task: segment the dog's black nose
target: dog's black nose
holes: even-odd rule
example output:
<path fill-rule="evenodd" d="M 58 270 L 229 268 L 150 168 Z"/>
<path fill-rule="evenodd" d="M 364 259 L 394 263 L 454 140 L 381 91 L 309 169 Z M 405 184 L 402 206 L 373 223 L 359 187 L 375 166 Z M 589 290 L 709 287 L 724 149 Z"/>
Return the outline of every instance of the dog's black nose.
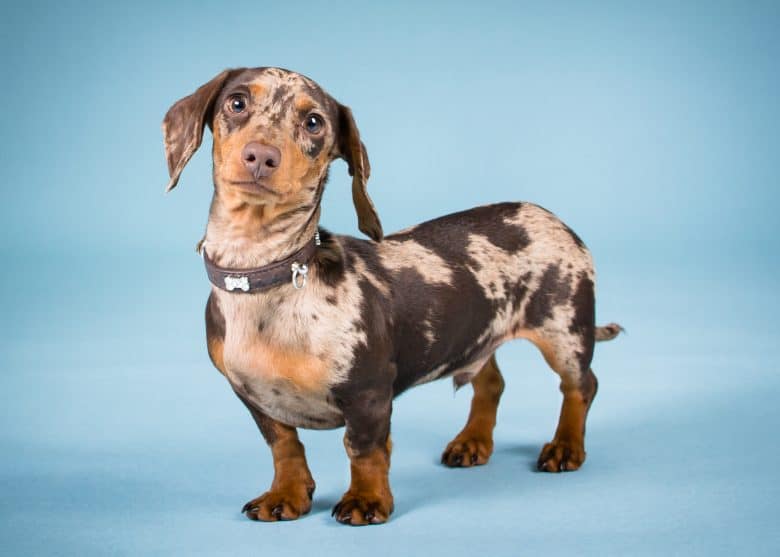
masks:
<path fill-rule="evenodd" d="M 270 176 L 276 169 L 279 165 L 281 160 L 281 153 L 278 148 L 257 142 L 251 142 L 246 145 L 242 152 L 242 156 L 244 164 L 249 171 L 256 179 Z"/>

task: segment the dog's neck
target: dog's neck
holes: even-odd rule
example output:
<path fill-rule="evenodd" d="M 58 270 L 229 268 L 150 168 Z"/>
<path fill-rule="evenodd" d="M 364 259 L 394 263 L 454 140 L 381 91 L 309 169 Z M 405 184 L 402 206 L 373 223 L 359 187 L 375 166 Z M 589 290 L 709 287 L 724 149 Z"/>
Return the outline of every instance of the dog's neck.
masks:
<path fill-rule="evenodd" d="M 201 246 L 216 265 L 227 268 L 244 269 L 264 266 L 282 260 L 303 247 L 306 242 L 312 241 L 317 230 L 320 213 L 319 202 L 308 210 L 302 212 L 300 204 L 295 205 L 263 204 L 257 205 L 248 203 L 234 196 L 220 194 L 220 189 L 216 188 L 212 201 L 206 233 Z"/>

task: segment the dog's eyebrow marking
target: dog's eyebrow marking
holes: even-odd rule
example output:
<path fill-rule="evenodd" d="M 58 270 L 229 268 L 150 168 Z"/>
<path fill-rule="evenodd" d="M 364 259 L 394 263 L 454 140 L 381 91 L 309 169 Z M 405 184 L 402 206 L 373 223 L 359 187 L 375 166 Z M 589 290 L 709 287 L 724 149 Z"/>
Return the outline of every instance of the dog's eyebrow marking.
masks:
<path fill-rule="evenodd" d="M 426 284 L 433 284 L 452 285 L 452 271 L 448 263 L 439 255 L 415 241 L 416 240 L 386 240 L 378 245 L 378 252 L 382 266 L 392 272 L 396 272 L 406 269 L 412 269 L 418 272 Z"/>
<path fill-rule="evenodd" d="M 307 95 L 304 94 L 295 98 L 293 105 L 295 109 L 301 112 L 308 112 L 318 107 L 314 100 Z"/>
<path fill-rule="evenodd" d="M 257 82 L 251 82 L 247 86 L 252 95 L 255 100 L 257 100 L 261 98 L 265 95 L 267 91 L 267 87 L 265 84 Z"/>

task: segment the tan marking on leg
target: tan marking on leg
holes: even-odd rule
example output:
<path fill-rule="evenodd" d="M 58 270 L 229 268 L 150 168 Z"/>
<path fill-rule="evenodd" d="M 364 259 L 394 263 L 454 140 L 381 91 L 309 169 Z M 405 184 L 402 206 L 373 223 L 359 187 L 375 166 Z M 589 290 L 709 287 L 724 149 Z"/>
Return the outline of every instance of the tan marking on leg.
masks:
<path fill-rule="evenodd" d="M 474 391 L 468 420 L 462 431 L 450 442 L 442 455 L 442 463 L 451 467 L 467 467 L 486 464 L 489 459 L 493 449 L 493 432 L 496 422 L 496 417 L 499 401 L 504 388 L 504 382 L 495 360 L 495 354 L 493 354 L 477 375 L 471 381 Z"/>
<path fill-rule="evenodd" d="M 351 462 L 351 486 L 333 510 L 333 514 L 339 522 L 352 525 L 380 524 L 387 521 L 394 508 L 393 498 L 389 484 L 390 456 L 392 445 L 389 435 L 385 446 L 376 448 L 364 454 L 356 454 L 350 447 L 345 436 L 345 446 Z"/>
<path fill-rule="evenodd" d="M 271 444 L 275 475 L 270 490 L 246 504 L 243 510 L 250 519 L 266 521 L 289 520 L 295 519 L 309 512 L 311 508 L 312 495 L 316 486 L 306 462 L 304 449 L 298 438 L 296 429 L 277 422 L 273 422 L 273 430 L 274 438 Z"/>
<path fill-rule="evenodd" d="M 578 469 L 584 461 L 586 456 L 584 448 L 584 426 L 588 408 L 583 399 L 582 395 L 578 389 L 563 391 L 564 396 L 558 425 L 554 439 L 543 447 L 537 463 L 539 470 L 549 472 L 570 471 Z"/>
<path fill-rule="evenodd" d="M 569 471 L 576 470 L 584 463 L 586 456 L 584 445 L 585 426 L 588 411 L 597 390 L 597 382 L 592 370 L 588 369 L 584 374 L 579 374 L 576 380 L 570 375 L 560 374 L 562 379 L 561 388 L 563 399 L 558 426 L 553 440 L 545 445 L 540 453 L 537 465 L 539 470 L 548 472 Z"/>

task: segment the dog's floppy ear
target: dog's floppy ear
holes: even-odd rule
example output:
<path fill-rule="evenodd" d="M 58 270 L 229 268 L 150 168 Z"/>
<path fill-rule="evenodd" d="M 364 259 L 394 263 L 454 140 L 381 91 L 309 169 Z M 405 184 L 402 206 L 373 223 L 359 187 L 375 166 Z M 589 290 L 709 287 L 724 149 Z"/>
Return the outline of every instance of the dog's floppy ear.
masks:
<path fill-rule="evenodd" d="M 366 186 L 370 173 L 370 165 L 365 147 L 362 142 L 350 108 L 338 103 L 339 119 L 339 129 L 337 141 L 340 156 L 347 162 L 349 173 L 353 178 L 352 185 L 353 202 L 358 216 L 358 226 L 361 231 L 376 241 L 381 241 L 383 237 L 382 226 L 373 203 L 368 195 Z"/>
<path fill-rule="evenodd" d="M 192 94 L 177 101 L 168 111 L 164 118 L 162 126 L 165 150 L 170 178 L 165 192 L 172 190 L 176 185 L 182 171 L 201 143 L 205 124 L 210 121 L 214 102 L 225 82 L 234 70 L 225 70 L 205 84 L 200 87 Z"/>

